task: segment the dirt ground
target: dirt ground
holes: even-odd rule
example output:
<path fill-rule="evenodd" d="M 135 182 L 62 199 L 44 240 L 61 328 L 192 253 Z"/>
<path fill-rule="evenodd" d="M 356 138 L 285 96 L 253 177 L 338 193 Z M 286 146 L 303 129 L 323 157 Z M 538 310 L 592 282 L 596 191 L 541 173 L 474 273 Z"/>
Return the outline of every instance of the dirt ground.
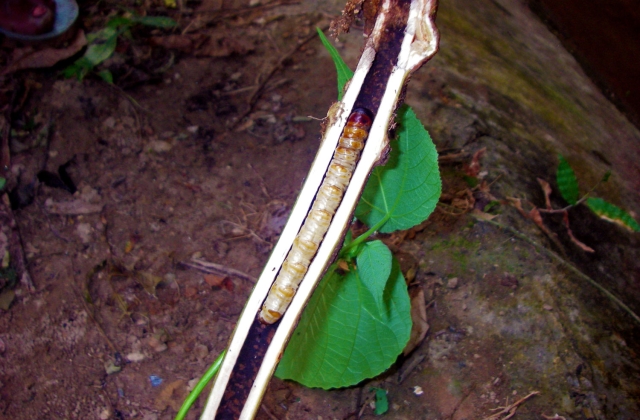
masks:
<path fill-rule="evenodd" d="M 18 285 L 8 308 L 0 311 L 0 419 L 172 419 L 189 389 L 225 346 L 252 286 L 251 279 L 208 275 L 186 265 L 194 256 L 257 277 L 284 223 L 318 147 L 320 123 L 337 94 L 333 64 L 313 33 L 341 11 L 340 2 L 259 4 L 249 11 L 243 2 L 184 1 L 177 12 L 154 2 L 125 4 L 139 13 L 166 14 L 178 20 L 179 29 L 164 30 L 136 27 L 104 65 L 114 76 L 114 87 L 91 75 L 81 82 L 59 76 L 65 65 L 4 75 L 0 93 L 10 107 L 14 137 L 11 173 L 24 199 L 14 212 L 36 291 Z M 550 249 L 601 282 L 635 311 L 640 311 L 640 238 L 578 207 L 570 212 L 574 234 L 597 252 L 587 255 L 568 238 L 560 219 L 545 219 L 560 239 L 551 240 L 508 204 L 507 197 L 527 198 L 541 207 L 545 200 L 535 178 L 554 179 L 556 153 L 563 153 L 574 164 L 584 189 L 611 167 L 615 177 L 602 192 L 606 198 L 627 209 L 640 209 L 639 132 L 605 100 L 548 31 L 522 4 L 459 1 L 442 3 L 437 19 L 444 38 L 439 57 L 412 78 L 407 100 L 430 131 L 442 156 L 443 198 L 432 218 L 418 229 L 384 238 L 391 244 L 414 288 L 424 291 L 430 331 L 422 345 L 382 375 L 351 389 L 323 391 L 273 379 L 259 414 L 260 419 L 328 419 L 373 418 L 371 387 L 387 389 L 391 407 L 387 419 L 508 419 L 508 406 L 534 392 L 539 393 L 511 408 L 519 419 L 631 419 L 640 416 L 639 326 L 605 296 L 543 250 Z M 500 203 L 496 222 L 522 231 L 528 239 L 471 217 L 471 209 L 489 201 L 467 183 L 474 151 L 487 149 L 474 176 L 487 181 L 488 193 Z M 89 2 L 81 4 L 81 24 L 89 33 L 104 26 L 114 2 Z M 65 165 L 78 191 L 74 193 L 35 181 L 40 170 L 56 173 Z M 357 27 L 337 44 L 346 61 L 354 68 L 363 40 Z M 495 59 L 517 63 L 514 83 L 497 74 Z M 529 67 L 505 54 L 504 45 L 540 60 Z M 22 45 L 5 39 L 0 52 L 3 66 Z M 567 65 L 544 71 L 544 58 L 554 55 Z M 204 403 L 198 401 L 187 418 L 195 420 Z M 538 95 L 547 95 L 544 111 L 537 107 Z M 553 205 L 562 208 L 561 198 L 553 193 Z M 504 26 L 488 25 L 499 16 Z M 541 89 L 528 91 L 532 79 Z"/>

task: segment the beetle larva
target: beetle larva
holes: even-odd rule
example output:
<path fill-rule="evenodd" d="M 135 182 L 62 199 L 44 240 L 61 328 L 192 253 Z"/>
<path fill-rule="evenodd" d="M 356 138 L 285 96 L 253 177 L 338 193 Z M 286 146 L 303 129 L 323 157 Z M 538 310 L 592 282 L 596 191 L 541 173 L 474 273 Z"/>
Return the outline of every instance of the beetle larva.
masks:
<path fill-rule="evenodd" d="M 357 108 L 350 114 L 324 179 L 320 187 L 310 210 L 273 284 L 260 312 L 261 321 L 268 324 L 272 324 L 279 320 L 288 307 L 314 256 L 330 225 L 332 218 L 342 199 L 344 193 L 368 136 L 372 121 L 371 113 L 363 108 Z"/>

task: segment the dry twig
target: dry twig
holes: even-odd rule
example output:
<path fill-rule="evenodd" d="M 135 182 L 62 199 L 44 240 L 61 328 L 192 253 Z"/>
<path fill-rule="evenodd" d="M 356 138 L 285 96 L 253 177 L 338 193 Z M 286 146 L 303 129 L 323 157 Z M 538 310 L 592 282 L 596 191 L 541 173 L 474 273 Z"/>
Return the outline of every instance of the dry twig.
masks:
<path fill-rule="evenodd" d="M 257 280 L 253 277 L 247 274 L 232 268 L 226 267 L 222 265 L 210 262 L 200 259 L 195 258 L 190 261 L 185 261 L 178 263 L 187 267 L 193 268 L 206 273 L 227 276 L 231 276 L 236 277 L 254 284 Z"/>
<path fill-rule="evenodd" d="M 512 404 L 504 407 L 499 407 L 493 410 L 500 410 L 500 411 L 490 416 L 485 418 L 484 420 L 506 420 L 512 418 L 516 413 L 518 407 L 533 396 L 540 394 L 540 391 L 533 391 L 524 397 L 518 400 Z"/>

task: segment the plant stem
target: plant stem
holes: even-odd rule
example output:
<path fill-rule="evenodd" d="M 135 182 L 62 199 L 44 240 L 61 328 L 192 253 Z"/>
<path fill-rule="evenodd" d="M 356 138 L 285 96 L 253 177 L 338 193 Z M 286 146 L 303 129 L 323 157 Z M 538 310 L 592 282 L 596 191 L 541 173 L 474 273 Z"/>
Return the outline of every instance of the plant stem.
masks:
<path fill-rule="evenodd" d="M 367 239 L 384 225 L 390 218 L 390 214 L 388 212 L 381 220 L 363 234 L 359 236 L 346 246 L 342 248 L 339 255 L 342 256 L 346 255 L 350 251 L 358 246 Z"/>
<path fill-rule="evenodd" d="M 542 213 L 560 213 L 568 211 L 570 208 L 575 207 L 587 200 L 592 192 L 601 184 L 607 181 L 604 177 L 600 180 L 586 193 L 575 203 L 567 206 L 561 209 L 538 209 Z"/>
<path fill-rule="evenodd" d="M 219 370 L 227 350 L 224 349 L 208 369 L 188 396 L 183 403 L 174 420 L 183 420 L 191 407 L 207 385 Z"/>

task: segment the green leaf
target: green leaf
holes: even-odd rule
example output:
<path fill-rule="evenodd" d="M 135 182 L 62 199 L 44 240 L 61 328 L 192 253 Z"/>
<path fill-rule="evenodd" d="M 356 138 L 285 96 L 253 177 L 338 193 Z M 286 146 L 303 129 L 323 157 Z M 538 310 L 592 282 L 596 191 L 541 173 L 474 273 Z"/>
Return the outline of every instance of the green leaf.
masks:
<path fill-rule="evenodd" d="M 98 31 L 87 35 L 87 40 L 89 45 L 83 56 L 77 60 L 72 64 L 63 70 L 64 77 L 68 78 L 76 76 L 78 80 L 82 81 L 87 74 L 92 71 L 94 67 L 109 58 L 115 50 L 117 44 L 118 30 L 114 27 L 108 26 Z"/>
<path fill-rule="evenodd" d="M 89 45 L 84 55 L 81 59 L 84 58 L 94 67 L 109 58 L 116 49 L 118 32 L 115 28 L 105 27 L 103 29 L 88 35 L 87 38 Z"/>
<path fill-rule="evenodd" d="M 4 177 L 0 177 L 0 191 L 5 187 L 6 183 L 6 179 Z"/>
<path fill-rule="evenodd" d="M 113 76 L 111 72 L 108 70 L 107 69 L 100 71 L 98 74 L 105 82 L 109 84 L 113 84 Z"/>
<path fill-rule="evenodd" d="M 368 242 L 364 244 L 363 248 L 357 257 L 357 267 L 361 281 L 371 294 L 375 301 L 379 312 L 384 312 L 383 299 L 383 293 L 391 272 L 392 264 L 392 254 L 388 247 L 377 239 L 376 241 Z"/>
<path fill-rule="evenodd" d="M 374 414 L 379 415 L 385 414 L 388 410 L 389 406 L 388 401 L 387 394 L 386 390 L 379 388 L 373 388 L 375 391 L 375 407 Z"/>
<path fill-rule="evenodd" d="M 123 27 L 131 26 L 134 24 L 134 20 L 130 19 L 131 18 L 122 17 L 118 16 L 120 17 L 115 17 L 111 19 L 107 22 L 106 27 L 117 29 Z"/>
<path fill-rule="evenodd" d="M 559 155 L 559 163 L 556 175 L 556 180 L 560 192 L 562 196 L 569 204 L 574 205 L 577 203 L 579 196 L 579 189 L 575 173 L 569 164 L 562 155 Z"/>
<path fill-rule="evenodd" d="M 600 198 L 588 197 L 585 204 L 597 215 L 601 218 L 621 226 L 631 231 L 636 232 L 640 231 L 640 225 L 626 212 L 620 208 Z"/>
<path fill-rule="evenodd" d="M 84 57 L 82 57 L 62 71 L 63 76 L 66 78 L 76 77 L 81 82 L 87 74 L 93 69 L 93 65 Z"/>
<path fill-rule="evenodd" d="M 410 228 L 424 221 L 434 210 L 441 192 L 441 183 L 438 166 L 436 149 L 428 133 L 410 108 L 403 106 L 398 113 L 400 127 L 397 141 L 391 143 L 392 148 L 387 165 L 375 168 L 366 186 L 355 213 L 359 220 L 371 227 L 376 226 L 380 232 L 386 233 Z"/>
<path fill-rule="evenodd" d="M 148 26 L 160 28 L 171 28 L 177 26 L 177 22 L 172 19 L 168 17 L 162 16 L 145 16 L 141 17 L 137 17 L 133 20 L 136 22 Z"/>
<path fill-rule="evenodd" d="M 367 378 L 373 377 L 384 371 L 393 363 L 408 341 L 411 328 L 410 303 L 406 285 L 397 261 L 393 260 L 390 278 L 384 292 L 384 311 L 380 313 L 372 295 L 359 278 L 358 271 L 352 271 L 343 276 L 335 272 L 324 277 L 306 308 L 277 369 L 276 375 L 282 379 L 292 379 L 308 387 L 318 387 L 326 389 L 354 385 Z"/>
<path fill-rule="evenodd" d="M 353 76 L 353 72 L 347 65 L 341 57 L 337 51 L 319 28 L 316 28 L 320 39 L 322 43 L 329 53 L 333 61 L 336 68 L 337 73 L 338 95 L 338 100 L 341 100 L 343 95 L 344 87 L 348 81 Z"/>

